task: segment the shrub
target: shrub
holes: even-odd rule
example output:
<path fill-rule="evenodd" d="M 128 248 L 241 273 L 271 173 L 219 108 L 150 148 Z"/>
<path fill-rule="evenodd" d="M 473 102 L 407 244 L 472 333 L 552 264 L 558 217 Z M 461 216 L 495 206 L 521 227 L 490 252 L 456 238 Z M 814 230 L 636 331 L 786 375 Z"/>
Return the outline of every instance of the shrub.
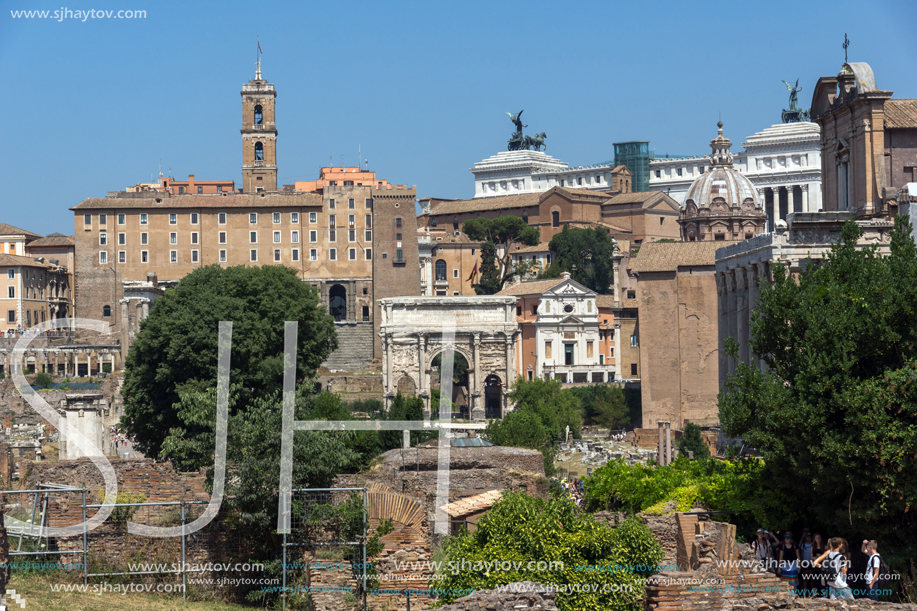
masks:
<path fill-rule="evenodd" d="M 49 388 L 53 383 L 51 376 L 45 373 L 41 372 L 36 375 L 35 386 L 42 388 Z"/>
<path fill-rule="evenodd" d="M 508 492 L 484 515 L 473 533 L 465 533 L 447 540 L 444 546 L 450 567 L 440 583 L 445 592 L 488 589 L 519 581 L 533 581 L 562 588 L 557 597 L 558 608 L 564 611 L 583 611 L 597 609 L 620 611 L 636 611 L 642 608 L 644 576 L 628 570 L 626 565 L 656 566 L 662 558 L 662 550 L 647 528 L 637 520 L 632 520 L 620 534 L 580 511 L 569 498 L 540 499 L 521 493 Z M 442 602 L 452 602 L 458 595 L 447 595 Z"/>
<path fill-rule="evenodd" d="M 658 567 L 664 557 L 664 552 L 661 546 L 652 533 L 642 522 L 639 518 L 631 517 L 616 526 L 612 533 L 612 546 L 615 550 L 615 559 L 616 563 L 630 568 L 634 573 L 643 577 L 648 577 L 658 572 Z"/>
<path fill-rule="evenodd" d="M 701 435 L 700 427 L 696 424 L 691 422 L 685 422 L 683 437 L 676 442 L 679 453 L 687 455 L 687 452 L 692 452 L 695 459 L 704 458 L 709 457 L 709 450 Z"/>

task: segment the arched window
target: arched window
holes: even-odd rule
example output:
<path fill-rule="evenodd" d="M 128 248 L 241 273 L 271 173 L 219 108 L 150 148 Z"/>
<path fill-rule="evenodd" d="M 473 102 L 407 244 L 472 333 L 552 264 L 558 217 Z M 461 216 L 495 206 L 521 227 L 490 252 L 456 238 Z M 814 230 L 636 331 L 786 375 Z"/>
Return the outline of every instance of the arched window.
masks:
<path fill-rule="evenodd" d="M 437 220 L 435 217 L 431 219 L 431 227 L 437 227 Z"/>
<path fill-rule="evenodd" d="M 329 312 L 336 321 L 346 320 L 347 316 L 347 303 L 346 290 L 342 285 L 336 284 L 329 290 Z"/>
<path fill-rule="evenodd" d="M 440 259 L 435 262 L 435 281 L 447 281 L 447 265 L 445 261 Z"/>
<path fill-rule="evenodd" d="M 111 306 L 106 304 L 103 308 L 102 316 L 105 317 L 111 317 Z"/>
<path fill-rule="evenodd" d="M 256 105 L 254 109 L 254 125 L 263 125 L 263 114 L 261 105 Z"/>
<path fill-rule="evenodd" d="M 255 145 L 255 161 L 263 161 L 264 157 L 263 146 L 263 142 L 257 142 Z"/>
<path fill-rule="evenodd" d="M 559 227 L 560 222 L 559 219 L 559 211 L 553 211 L 552 214 L 552 226 L 555 227 Z"/>
<path fill-rule="evenodd" d="M 524 211 L 522 215 L 522 220 L 527 224 L 528 224 L 529 214 L 528 216 L 528 211 Z"/>
<path fill-rule="evenodd" d="M 457 217 L 458 216 L 454 217 L 452 222 L 454 231 L 458 231 L 459 229 L 459 222 Z"/>

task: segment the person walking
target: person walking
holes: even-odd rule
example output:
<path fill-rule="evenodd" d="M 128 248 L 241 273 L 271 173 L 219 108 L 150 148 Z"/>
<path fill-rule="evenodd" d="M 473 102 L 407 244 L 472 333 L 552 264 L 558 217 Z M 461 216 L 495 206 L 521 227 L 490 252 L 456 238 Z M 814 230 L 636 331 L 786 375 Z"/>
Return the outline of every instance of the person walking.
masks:
<path fill-rule="evenodd" d="M 847 584 L 846 577 L 848 569 L 848 562 L 842 551 L 845 542 L 840 538 L 835 537 L 828 540 L 829 551 L 824 553 L 815 560 L 814 564 L 819 567 L 826 563 L 829 568 L 826 578 L 830 600 L 844 599 L 853 600 L 853 596 Z"/>
<path fill-rule="evenodd" d="M 881 558 L 877 550 L 877 542 L 874 540 L 863 540 L 861 547 L 861 551 L 869 556 L 864 577 L 864 589 L 867 590 L 867 597 L 874 601 L 878 601 L 879 589 L 878 585 L 879 581 L 881 562 Z"/>
<path fill-rule="evenodd" d="M 784 536 L 783 542 L 777 547 L 777 576 L 792 589 L 798 588 L 799 567 L 799 563 L 801 559 L 801 551 L 791 532 L 787 531 Z"/>
<path fill-rule="evenodd" d="M 800 547 L 801 553 L 801 558 L 799 574 L 800 584 L 803 596 L 810 596 L 812 588 L 814 587 L 811 583 L 812 579 L 811 570 L 811 563 L 813 559 L 812 553 L 813 547 L 813 537 L 808 533 L 808 529 L 804 529 L 801 539 Z"/>
<path fill-rule="evenodd" d="M 757 529 L 756 538 L 750 543 L 751 547 L 755 554 L 755 558 L 762 568 L 769 569 L 772 556 L 771 546 L 769 539 L 774 536 L 762 528 Z"/>
<path fill-rule="evenodd" d="M 816 559 L 820 557 L 828 551 L 825 541 L 820 533 L 815 533 L 812 538 L 811 560 L 809 566 L 809 572 L 811 595 L 819 597 L 827 597 L 827 592 L 824 573 L 819 568 L 814 565 Z"/>

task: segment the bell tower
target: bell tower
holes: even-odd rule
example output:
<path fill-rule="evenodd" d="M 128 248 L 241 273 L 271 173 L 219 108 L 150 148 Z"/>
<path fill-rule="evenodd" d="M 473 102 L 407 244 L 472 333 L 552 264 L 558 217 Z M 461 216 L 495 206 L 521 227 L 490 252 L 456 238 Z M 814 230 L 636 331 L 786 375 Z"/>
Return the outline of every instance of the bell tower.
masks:
<path fill-rule="evenodd" d="M 241 93 L 243 116 L 241 133 L 243 149 L 243 193 L 271 192 L 277 190 L 276 144 L 277 134 L 275 123 L 275 106 L 276 92 L 273 85 L 262 79 L 259 59 L 257 63 L 255 78 L 243 85 Z"/>

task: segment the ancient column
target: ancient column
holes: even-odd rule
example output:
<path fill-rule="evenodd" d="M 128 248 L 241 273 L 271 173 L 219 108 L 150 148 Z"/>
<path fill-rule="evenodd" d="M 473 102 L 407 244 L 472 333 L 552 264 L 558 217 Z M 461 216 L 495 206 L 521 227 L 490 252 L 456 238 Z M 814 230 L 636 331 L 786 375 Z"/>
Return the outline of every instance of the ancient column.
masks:
<path fill-rule="evenodd" d="M 801 185 L 801 189 L 802 207 L 803 211 L 808 212 L 810 211 L 808 205 L 808 184 Z"/>
<path fill-rule="evenodd" d="M 666 456 L 666 460 L 665 464 L 668 465 L 672 463 L 673 457 L 673 449 L 671 437 L 671 422 L 667 421 L 665 423 L 665 434 Z"/>
<path fill-rule="evenodd" d="M 389 411 L 392 399 L 391 395 L 392 375 L 392 357 L 393 359 L 391 340 L 391 335 L 380 332 L 381 340 L 381 346 L 383 362 L 383 393 L 386 413 Z"/>
<path fill-rule="evenodd" d="M 737 321 L 736 340 L 739 345 L 739 358 L 741 363 L 748 363 L 749 359 L 748 338 L 749 338 L 748 325 L 747 275 L 746 268 L 740 267 L 735 271 L 736 279 L 737 295 L 736 299 L 737 303 L 737 310 L 736 317 Z"/>
<path fill-rule="evenodd" d="M 418 351 L 418 395 L 423 399 L 424 405 L 424 419 L 429 419 L 431 415 L 431 393 L 427 390 L 425 366 L 426 340 L 426 335 L 420 332 L 417 337 Z"/>
<path fill-rule="evenodd" d="M 727 319 L 727 337 L 736 338 L 737 334 L 737 320 L 736 287 L 735 274 L 733 270 L 728 270 L 725 275 L 726 281 Z M 735 361 L 731 358 L 727 358 L 727 373 L 732 375 L 735 371 Z"/>
<path fill-rule="evenodd" d="M 135 303 L 135 315 L 132 326 L 132 330 L 139 333 L 140 326 L 140 322 L 143 317 L 143 307 L 142 300 L 138 299 Z"/>
<path fill-rule="evenodd" d="M 149 315 L 150 299 L 146 298 L 140 299 L 142 310 L 142 319 L 140 320 L 146 319 Z M 139 331 L 139 326 L 138 329 Z"/>
<path fill-rule="evenodd" d="M 657 421 L 658 432 L 657 453 L 657 465 L 664 466 L 665 464 L 664 432 L 664 421 L 659 420 L 661 421 Z"/>
<path fill-rule="evenodd" d="M 485 411 L 482 404 L 483 399 L 480 363 L 481 333 L 473 333 L 473 364 L 474 378 L 471 395 L 472 397 L 472 405 L 471 416 L 472 420 L 481 420 L 485 419 Z"/>
<path fill-rule="evenodd" d="M 750 327 L 752 315 L 757 306 L 757 302 L 760 296 L 758 269 L 758 264 L 752 264 L 746 268 L 747 278 L 748 305 L 747 316 L 748 334 L 746 339 L 750 342 L 752 338 L 752 333 Z M 748 354 L 749 364 L 756 366 L 758 365 L 758 360 L 749 345 Z"/>

